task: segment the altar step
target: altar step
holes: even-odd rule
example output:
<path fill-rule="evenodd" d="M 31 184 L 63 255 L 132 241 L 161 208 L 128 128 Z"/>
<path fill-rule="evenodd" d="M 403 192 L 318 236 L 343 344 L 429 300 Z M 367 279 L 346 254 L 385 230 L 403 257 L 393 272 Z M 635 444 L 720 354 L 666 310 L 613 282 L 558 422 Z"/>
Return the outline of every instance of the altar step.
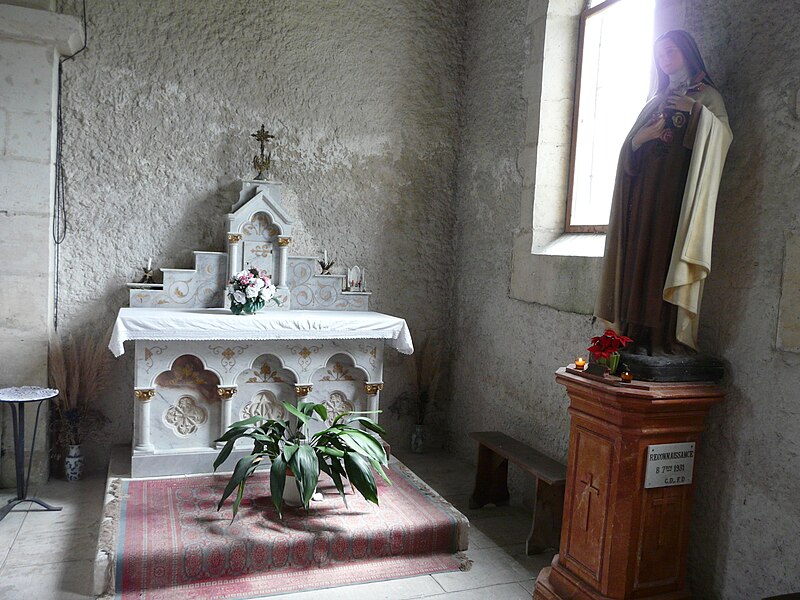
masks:
<path fill-rule="evenodd" d="M 230 475 L 224 474 L 140 480 L 128 479 L 122 453 L 115 453 L 111 462 L 95 572 L 95 592 L 136 596 L 145 590 L 155 590 L 166 600 L 179 600 L 200 595 L 220 597 L 247 597 L 330 587 L 464 569 L 468 564 L 460 553 L 468 548 L 469 520 L 394 457 L 386 471 L 393 483 L 392 487 L 377 479 L 380 507 L 371 504 L 349 490 L 347 508 L 329 481 L 322 480 L 318 489 L 325 499 L 311 504 L 310 510 L 286 508 L 282 519 L 277 516 L 269 495 L 269 477 L 265 468 L 249 480 L 238 517 L 231 522 L 230 498 L 219 513 L 215 505 Z"/>
<path fill-rule="evenodd" d="M 129 284 L 129 306 L 143 308 L 210 308 L 223 307 L 227 272 L 227 252 L 194 251 L 195 269 L 163 268 L 163 284 Z M 279 296 L 285 309 L 306 310 L 348 310 L 367 311 L 371 292 L 345 291 L 346 275 L 318 275 L 317 257 L 289 256 L 287 282 L 290 292 L 289 298 Z"/>

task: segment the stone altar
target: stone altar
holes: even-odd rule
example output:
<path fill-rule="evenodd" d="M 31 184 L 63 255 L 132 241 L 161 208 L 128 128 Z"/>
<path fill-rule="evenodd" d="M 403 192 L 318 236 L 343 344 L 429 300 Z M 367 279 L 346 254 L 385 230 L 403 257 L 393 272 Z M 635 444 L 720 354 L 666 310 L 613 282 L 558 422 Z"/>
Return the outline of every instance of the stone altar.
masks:
<path fill-rule="evenodd" d="M 317 274 L 317 257 L 289 257 L 293 221 L 280 203 L 280 181 L 243 181 L 239 198 L 226 218 L 228 252 L 195 252 L 195 269 L 163 269 L 164 284 L 130 284 L 130 308 L 121 308 L 109 346 L 116 357 L 124 352 L 123 341 L 135 340 L 133 477 L 142 477 L 212 472 L 212 462 L 221 446 L 213 443 L 232 422 L 258 414 L 272 418 L 288 418 L 283 403 L 306 399 L 327 405 L 331 417 L 348 410 L 379 410 L 379 396 L 383 386 L 383 357 L 385 344 L 409 355 L 414 350 L 405 320 L 368 311 L 369 292 L 362 287 L 351 291 L 346 275 Z M 224 286 L 232 275 L 251 266 L 271 273 L 281 305 L 269 304 L 257 315 L 234 315 L 225 307 Z M 245 445 L 236 448 L 221 469 L 228 470 L 251 449 Z M 323 423 L 310 424 L 310 434 L 323 427 Z"/>

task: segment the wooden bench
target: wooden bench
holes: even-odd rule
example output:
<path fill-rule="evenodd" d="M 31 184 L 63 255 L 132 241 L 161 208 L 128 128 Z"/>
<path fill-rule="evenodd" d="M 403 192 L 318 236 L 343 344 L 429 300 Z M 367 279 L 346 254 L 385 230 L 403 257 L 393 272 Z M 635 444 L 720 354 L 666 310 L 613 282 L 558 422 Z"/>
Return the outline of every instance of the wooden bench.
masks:
<path fill-rule="evenodd" d="M 538 554 L 548 548 L 558 549 L 561 528 L 567 467 L 528 446 L 500 432 L 474 432 L 469 435 L 479 443 L 477 469 L 474 490 L 469 502 L 470 509 L 476 509 L 490 503 L 500 506 L 508 504 L 510 495 L 506 484 L 509 461 L 535 477 L 535 498 L 532 527 L 526 542 L 527 555 Z"/>

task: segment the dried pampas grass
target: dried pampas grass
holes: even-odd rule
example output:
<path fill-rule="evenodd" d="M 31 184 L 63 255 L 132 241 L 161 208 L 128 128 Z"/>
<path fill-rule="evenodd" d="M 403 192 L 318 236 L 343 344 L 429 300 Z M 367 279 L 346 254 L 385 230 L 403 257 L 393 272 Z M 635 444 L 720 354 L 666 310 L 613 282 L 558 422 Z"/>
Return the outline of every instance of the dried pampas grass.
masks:
<path fill-rule="evenodd" d="M 60 425 L 58 437 L 65 443 L 79 443 L 91 428 L 102 423 L 106 418 L 95 408 L 99 398 L 110 382 L 110 355 L 104 343 L 110 333 L 99 338 L 85 334 L 75 336 L 69 335 L 63 338 L 55 331 L 50 338 L 48 357 L 50 385 L 60 391 L 59 395 L 54 402 L 55 411 Z"/>

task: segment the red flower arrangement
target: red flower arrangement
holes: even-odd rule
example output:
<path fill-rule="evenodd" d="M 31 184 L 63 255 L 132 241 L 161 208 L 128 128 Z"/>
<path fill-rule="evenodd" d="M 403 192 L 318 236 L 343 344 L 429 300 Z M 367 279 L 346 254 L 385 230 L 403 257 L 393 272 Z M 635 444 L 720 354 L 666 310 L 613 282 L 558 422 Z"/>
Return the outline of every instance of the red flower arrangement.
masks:
<path fill-rule="evenodd" d="M 612 329 L 608 329 L 600 336 L 596 336 L 591 339 L 591 345 L 587 348 L 596 363 L 607 366 L 611 374 L 614 374 L 618 365 L 620 356 L 619 351 L 629 343 L 634 342 L 631 338 L 618 334 Z"/>

